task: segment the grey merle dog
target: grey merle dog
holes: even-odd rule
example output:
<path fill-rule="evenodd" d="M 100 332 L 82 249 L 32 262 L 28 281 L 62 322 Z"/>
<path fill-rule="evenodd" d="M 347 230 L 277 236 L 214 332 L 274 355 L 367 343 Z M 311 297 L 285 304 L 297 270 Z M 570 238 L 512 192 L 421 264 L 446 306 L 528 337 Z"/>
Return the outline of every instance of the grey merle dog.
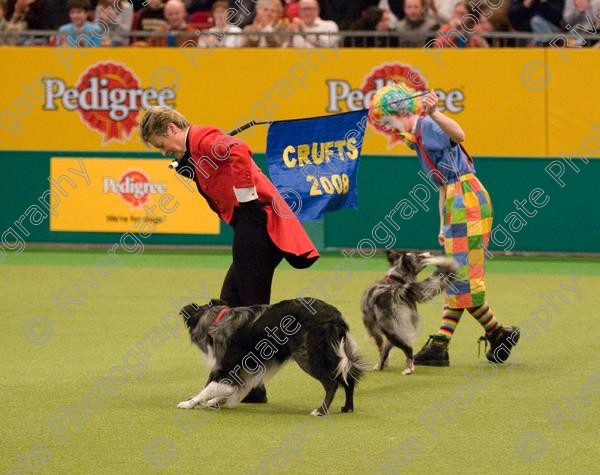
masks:
<path fill-rule="evenodd" d="M 390 267 L 383 279 L 377 281 L 364 292 L 361 303 L 363 321 L 369 335 L 373 337 L 379 350 L 379 360 L 374 369 L 383 370 L 388 364 L 389 355 L 392 345 L 402 349 L 406 357 L 406 367 L 402 374 L 411 374 L 414 370 L 413 349 L 412 342 L 418 335 L 418 329 L 423 323 L 417 311 L 417 304 L 434 298 L 455 279 L 460 265 L 453 259 L 448 257 L 436 257 L 428 253 L 417 254 L 413 253 L 402 253 L 392 250 L 387 250 L 387 257 Z M 417 281 L 418 275 L 427 265 L 437 266 L 434 273 L 424 281 Z"/>

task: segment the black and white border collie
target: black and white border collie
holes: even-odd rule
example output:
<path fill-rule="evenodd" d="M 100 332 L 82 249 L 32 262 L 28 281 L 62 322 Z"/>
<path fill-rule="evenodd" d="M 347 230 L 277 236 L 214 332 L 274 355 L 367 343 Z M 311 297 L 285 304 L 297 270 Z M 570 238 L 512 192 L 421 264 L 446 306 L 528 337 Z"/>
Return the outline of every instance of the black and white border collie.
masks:
<path fill-rule="evenodd" d="M 287 360 L 294 359 L 302 369 L 321 383 L 325 390 L 325 398 L 320 407 L 312 410 L 311 415 L 319 416 L 327 414 L 339 384 L 344 388 L 346 399 L 341 412 L 352 412 L 354 387 L 366 368 L 357 352 L 356 346 L 349 334 L 349 328 L 338 309 L 320 300 L 306 301 L 297 299 L 283 301 L 273 305 L 229 308 L 217 299 L 202 307 L 192 303 L 181 310 L 189 331 L 191 340 L 206 355 L 210 369 L 207 385 L 195 396 L 178 404 L 178 408 L 189 409 L 199 404 L 210 406 L 236 407 L 251 390 L 276 373 Z"/>

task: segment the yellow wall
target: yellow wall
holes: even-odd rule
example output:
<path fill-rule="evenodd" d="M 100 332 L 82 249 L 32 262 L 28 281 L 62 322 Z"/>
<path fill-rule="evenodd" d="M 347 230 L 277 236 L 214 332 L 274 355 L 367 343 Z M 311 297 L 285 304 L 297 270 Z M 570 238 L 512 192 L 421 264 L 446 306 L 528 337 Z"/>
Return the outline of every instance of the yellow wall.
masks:
<path fill-rule="evenodd" d="M 74 90 L 67 101 L 47 99 L 41 80 L 49 76 L 57 84 L 62 81 L 66 89 L 73 88 L 91 76 L 109 81 L 109 87 L 138 88 L 149 104 L 156 104 L 154 89 L 173 88 L 172 97 L 165 97 L 165 102 L 175 106 L 194 123 L 215 125 L 224 130 L 230 130 L 249 120 L 273 120 L 321 115 L 349 110 L 349 102 L 359 109 L 370 86 L 363 87 L 369 77 L 379 75 L 385 79 L 405 67 L 419 68 L 426 76 L 428 85 L 446 96 L 450 115 L 460 122 L 467 134 L 467 146 L 473 155 L 533 157 L 556 156 L 580 148 L 600 107 L 600 95 L 591 93 L 594 81 L 600 74 L 600 54 L 598 50 L 570 51 L 566 57 L 551 49 L 447 50 L 441 51 L 417 49 L 328 49 L 305 51 L 262 49 L 225 50 L 135 49 L 0 48 L 0 62 L 3 66 L 0 109 L 0 150 L 108 151 L 144 151 L 136 125 L 142 114 L 134 100 L 134 109 L 125 121 L 109 119 L 107 111 L 89 111 L 84 118 L 76 103 Z M 390 154 L 386 138 L 369 130 L 366 135 L 363 154 Z M 263 125 L 241 134 L 256 152 L 265 151 L 266 129 Z M 336 93 L 345 98 L 333 100 Z"/>

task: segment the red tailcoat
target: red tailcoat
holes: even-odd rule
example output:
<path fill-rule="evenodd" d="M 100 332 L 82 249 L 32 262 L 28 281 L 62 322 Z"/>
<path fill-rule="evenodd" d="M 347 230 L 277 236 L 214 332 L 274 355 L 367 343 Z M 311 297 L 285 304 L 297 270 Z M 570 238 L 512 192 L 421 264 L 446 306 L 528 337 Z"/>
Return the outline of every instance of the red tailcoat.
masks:
<path fill-rule="evenodd" d="M 240 140 L 225 134 L 213 127 L 192 126 L 189 131 L 187 144 L 194 170 L 194 179 L 200 192 L 206 199 L 209 205 L 219 216 L 222 220 L 229 224 L 233 216 L 234 210 L 239 204 L 232 188 L 241 188 L 256 187 L 259 200 L 266 203 L 265 210 L 267 217 L 267 231 L 274 244 L 282 251 L 287 254 L 286 259 L 295 267 L 309 267 L 320 255 L 297 218 L 283 199 L 279 197 L 275 187 L 253 160 L 251 151 L 247 145 Z M 276 196 L 277 214 L 273 208 L 273 201 Z"/>

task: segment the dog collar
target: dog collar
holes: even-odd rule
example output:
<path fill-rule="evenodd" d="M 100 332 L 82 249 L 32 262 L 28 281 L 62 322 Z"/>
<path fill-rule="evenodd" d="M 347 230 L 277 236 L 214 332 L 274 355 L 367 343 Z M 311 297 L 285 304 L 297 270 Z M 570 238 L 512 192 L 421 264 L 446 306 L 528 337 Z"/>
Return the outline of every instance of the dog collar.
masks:
<path fill-rule="evenodd" d="M 225 313 L 226 313 L 231 309 L 227 307 L 224 307 L 217 315 L 213 323 L 214 325 L 218 324 L 218 323 Z"/>
<path fill-rule="evenodd" d="M 220 310 L 216 317 L 211 326 L 216 326 L 225 313 L 227 313 L 230 309 L 229 307 L 225 307 L 221 310 Z M 209 337 L 212 339 L 214 336 L 215 329 L 209 327 L 208 332 Z"/>

